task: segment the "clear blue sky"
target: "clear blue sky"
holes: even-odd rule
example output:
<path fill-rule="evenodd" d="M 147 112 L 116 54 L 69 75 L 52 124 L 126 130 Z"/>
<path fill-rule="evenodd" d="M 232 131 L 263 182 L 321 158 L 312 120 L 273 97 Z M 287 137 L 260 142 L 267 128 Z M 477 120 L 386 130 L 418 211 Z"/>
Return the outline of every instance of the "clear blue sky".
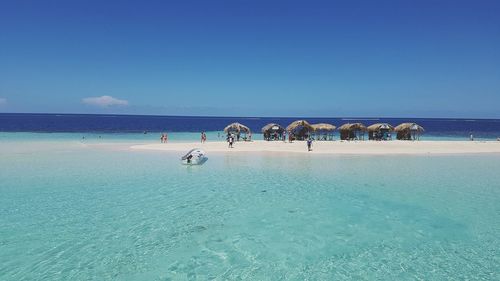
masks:
<path fill-rule="evenodd" d="M 119 113 L 181 115 L 312 116 L 450 117 L 500 118 L 500 1 L 441 1 L 411 0 L 385 1 L 282 1 L 262 0 L 194 1 L 92 1 L 88 0 L 34 1 L 0 1 L 0 112 Z"/>

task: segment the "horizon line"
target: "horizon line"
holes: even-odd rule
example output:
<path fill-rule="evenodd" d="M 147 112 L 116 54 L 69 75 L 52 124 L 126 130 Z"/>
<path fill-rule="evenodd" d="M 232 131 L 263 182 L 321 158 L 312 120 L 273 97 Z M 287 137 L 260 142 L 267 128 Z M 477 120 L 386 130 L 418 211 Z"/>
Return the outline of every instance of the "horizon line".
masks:
<path fill-rule="evenodd" d="M 368 116 L 350 116 L 338 117 L 329 116 L 331 117 L 305 116 L 229 116 L 220 115 L 222 116 L 200 115 L 170 115 L 148 114 L 136 114 L 114 113 L 55 113 L 45 112 L 47 113 L 39 112 L 0 112 L 0 115 L 70 115 L 78 115 L 101 116 L 129 116 L 152 117 L 181 117 L 188 118 L 186 117 L 203 118 L 242 118 L 246 119 L 257 118 L 283 118 L 291 119 L 289 118 L 308 119 L 306 118 L 315 119 L 340 119 L 348 121 L 351 120 L 364 120 L 373 119 L 373 121 L 380 119 L 439 119 L 448 120 L 452 119 L 467 120 L 500 120 L 500 118 L 483 118 L 461 117 L 390 117 Z"/>

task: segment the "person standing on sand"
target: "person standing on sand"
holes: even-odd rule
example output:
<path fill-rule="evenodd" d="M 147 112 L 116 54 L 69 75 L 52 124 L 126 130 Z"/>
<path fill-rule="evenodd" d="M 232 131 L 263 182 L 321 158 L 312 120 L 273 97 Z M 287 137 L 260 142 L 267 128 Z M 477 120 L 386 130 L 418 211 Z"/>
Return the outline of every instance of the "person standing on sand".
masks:
<path fill-rule="evenodd" d="M 204 143 L 206 141 L 206 137 L 205 132 L 202 132 L 201 135 L 201 143 Z"/>
<path fill-rule="evenodd" d="M 472 133 L 470 135 L 470 141 L 474 141 L 474 137 Z"/>
<path fill-rule="evenodd" d="M 308 151 L 312 151 L 312 140 L 310 137 L 307 141 L 307 143 Z"/>
<path fill-rule="evenodd" d="M 233 148 L 233 146 L 234 138 L 232 134 L 228 136 L 228 138 L 229 148 Z"/>

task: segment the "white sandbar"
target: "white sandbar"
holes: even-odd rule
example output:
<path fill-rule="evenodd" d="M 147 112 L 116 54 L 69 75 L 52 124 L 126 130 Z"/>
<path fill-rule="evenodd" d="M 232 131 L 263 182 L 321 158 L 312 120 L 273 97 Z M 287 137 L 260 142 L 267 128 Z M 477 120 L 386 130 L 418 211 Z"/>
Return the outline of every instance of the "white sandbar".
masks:
<path fill-rule="evenodd" d="M 305 141 L 296 141 L 292 143 L 277 141 L 268 142 L 261 140 L 249 142 L 239 142 L 235 143 L 233 148 L 228 148 L 227 142 L 208 142 L 204 143 L 194 142 L 183 142 L 160 144 L 144 144 L 130 146 L 134 150 L 178 151 L 184 152 L 196 147 L 204 149 L 207 152 L 222 152 L 226 153 L 243 152 L 271 152 L 294 153 L 333 154 L 385 155 L 406 154 L 459 154 L 482 153 L 500 153 L 500 142 L 496 141 L 350 141 L 321 141 L 313 142 L 313 151 L 308 152 Z"/>

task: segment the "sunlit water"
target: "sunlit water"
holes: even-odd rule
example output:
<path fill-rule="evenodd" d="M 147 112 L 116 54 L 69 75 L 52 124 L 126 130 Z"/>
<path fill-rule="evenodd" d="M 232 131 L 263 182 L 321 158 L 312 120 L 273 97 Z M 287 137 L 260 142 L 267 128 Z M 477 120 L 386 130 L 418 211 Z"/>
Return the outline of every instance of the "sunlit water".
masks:
<path fill-rule="evenodd" d="M 10 144 L 0 143 L 0 280 L 307 280 L 500 280 L 500 155 L 362 157 L 241 153 L 210 155 L 204 166 L 188 167 L 180 165 L 177 153 L 137 152 L 83 146 L 80 142 L 66 142 L 62 145 Z"/>
<path fill-rule="evenodd" d="M 22 132 L 0 132 L 0 142 L 13 142 L 52 141 L 77 141 L 81 143 L 96 144 L 94 143 L 124 142 L 128 143 L 132 142 L 139 143 L 156 143 L 160 142 L 161 132 L 136 133 L 91 133 L 87 132 L 83 133 L 44 133 Z M 198 142 L 201 138 L 201 132 L 168 132 L 168 142 Z M 420 137 L 421 140 L 440 141 L 460 141 L 469 140 L 469 135 L 462 136 L 441 134 L 426 134 Z M 223 131 L 206 131 L 207 141 L 225 141 L 225 136 Z M 263 135 L 260 133 L 252 133 L 252 140 L 263 140 Z M 477 141 L 492 141 L 497 140 L 492 138 L 473 137 Z M 338 131 L 333 134 L 334 140 L 339 140 Z M 364 139 L 367 140 L 367 134 Z"/>

